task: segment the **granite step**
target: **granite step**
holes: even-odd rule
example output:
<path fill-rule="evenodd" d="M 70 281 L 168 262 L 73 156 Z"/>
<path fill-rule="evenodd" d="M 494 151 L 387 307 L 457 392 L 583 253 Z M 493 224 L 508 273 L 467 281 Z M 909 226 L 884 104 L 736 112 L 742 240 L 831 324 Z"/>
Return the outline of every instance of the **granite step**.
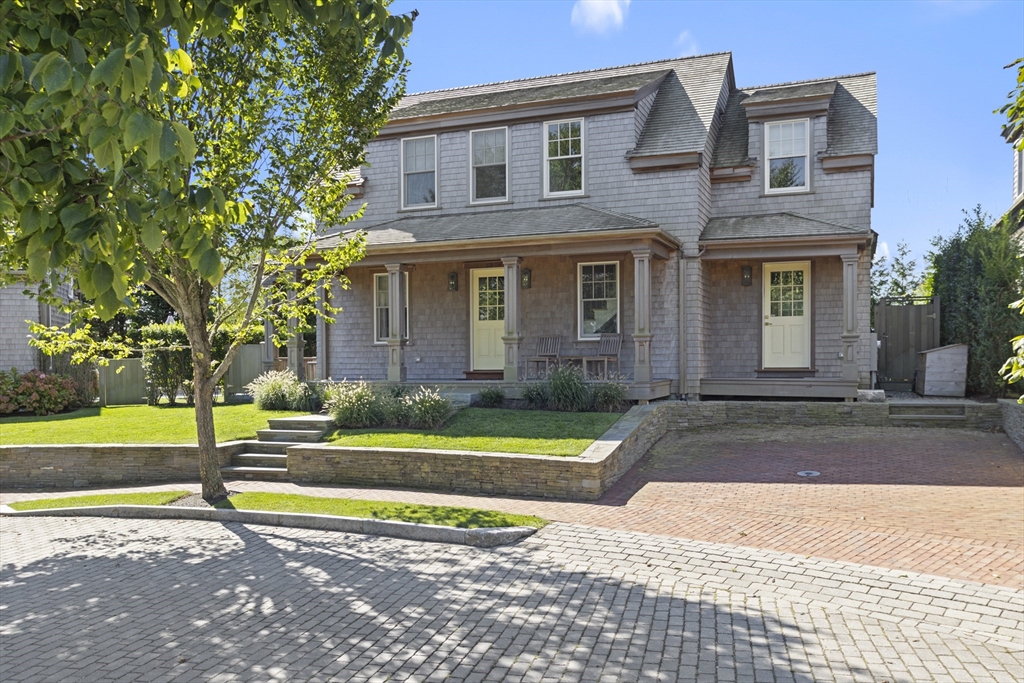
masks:
<path fill-rule="evenodd" d="M 307 429 L 265 429 L 257 431 L 257 436 L 259 441 L 268 442 L 287 442 L 314 443 L 320 441 L 326 430 L 315 429 L 311 430 Z"/>
<path fill-rule="evenodd" d="M 279 418 L 272 418 L 268 420 L 269 427 L 274 430 L 315 430 L 326 431 L 334 427 L 333 421 L 331 417 L 326 415 L 307 415 Z"/>
<path fill-rule="evenodd" d="M 288 480 L 288 471 L 287 467 L 257 467 L 237 465 L 230 465 L 221 468 L 222 476 L 230 478 L 237 478 L 267 480 Z"/>
<path fill-rule="evenodd" d="M 253 453 L 241 453 L 232 455 L 231 464 L 236 466 L 266 468 L 287 468 L 287 454 Z"/>

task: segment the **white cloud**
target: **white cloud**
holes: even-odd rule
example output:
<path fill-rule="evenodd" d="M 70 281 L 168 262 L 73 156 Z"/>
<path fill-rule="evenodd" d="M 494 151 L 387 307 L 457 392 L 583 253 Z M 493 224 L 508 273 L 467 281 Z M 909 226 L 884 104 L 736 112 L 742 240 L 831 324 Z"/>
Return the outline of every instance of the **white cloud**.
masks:
<path fill-rule="evenodd" d="M 887 242 L 882 241 L 878 243 L 876 250 L 876 258 L 881 258 L 883 257 L 888 258 L 890 255 L 890 251 Z"/>
<path fill-rule="evenodd" d="M 603 33 L 613 28 L 619 28 L 623 25 L 631 0 L 577 0 L 572 9 L 571 21 L 572 25 L 585 31 L 597 33 Z"/>
<path fill-rule="evenodd" d="M 680 49 L 680 56 L 686 57 L 695 55 L 699 53 L 699 47 L 695 40 L 688 30 L 684 30 L 679 36 L 674 44 Z"/>

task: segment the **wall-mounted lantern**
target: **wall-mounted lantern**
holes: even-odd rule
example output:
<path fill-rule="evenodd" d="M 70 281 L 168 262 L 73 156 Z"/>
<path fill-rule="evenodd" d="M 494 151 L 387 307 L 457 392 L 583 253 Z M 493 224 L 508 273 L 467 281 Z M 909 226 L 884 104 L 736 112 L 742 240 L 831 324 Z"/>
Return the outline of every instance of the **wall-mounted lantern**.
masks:
<path fill-rule="evenodd" d="M 742 286 L 752 286 L 752 267 L 748 265 L 741 267 L 741 282 Z"/>
<path fill-rule="evenodd" d="M 531 269 L 521 269 L 521 289 L 527 289 L 531 288 L 532 284 L 532 273 Z"/>
<path fill-rule="evenodd" d="M 458 291 L 458 273 L 454 271 L 449 273 L 448 278 L 448 291 Z"/>

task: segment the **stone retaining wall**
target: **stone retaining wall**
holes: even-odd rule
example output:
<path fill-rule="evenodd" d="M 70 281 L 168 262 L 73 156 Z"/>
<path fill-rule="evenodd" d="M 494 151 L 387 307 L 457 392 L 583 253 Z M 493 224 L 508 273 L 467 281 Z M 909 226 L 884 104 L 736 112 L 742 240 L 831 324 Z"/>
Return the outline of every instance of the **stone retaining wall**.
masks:
<path fill-rule="evenodd" d="M 104 485 L 151 483 L 199 480 L 199 458 L 197 445 L 98 445 L 30 445 L 0 446 L 0 487 L 65 488 Z M 243 452 L 243 442 L 226 442 L 217 446 L 222 467 L 229 464 L 233 454 Z"/>
<path fill-rule="evenodd" d="M 402 486 L 460 492 L 586 500 L 595 500 L 626 471 L 636 463 L 665 432 L 664 412 L 656 405 L 634 407 L 607 432 L 578 457 L 564 457 L 439 450 L 342 447 L 320 444 L 293 446 L 287 449 L 289 476 L 295 482 L 326 483 L 368 486 Z"/>
<path fill-rule="evenodd" d="M 1007 434 L 1022 451 L 1024 451 L 1024 405 L 1017 403 L 1017 401 L 1012 399 L 999 399 L 999 406 L 1001 410 L 1004 430 Z"/>

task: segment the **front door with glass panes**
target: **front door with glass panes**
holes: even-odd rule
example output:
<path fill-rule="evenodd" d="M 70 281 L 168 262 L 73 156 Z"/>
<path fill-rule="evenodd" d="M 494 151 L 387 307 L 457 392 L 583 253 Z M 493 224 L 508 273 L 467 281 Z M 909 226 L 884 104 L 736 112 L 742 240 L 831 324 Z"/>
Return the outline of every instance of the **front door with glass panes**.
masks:
<path fill-rule="evenodd" d="M 472 301 L 471 338 L 473 370 L 501 370 L 504 366 L 504 344 L 502 338 L 504 334 L 505 304 L 505 285 L 504 270 L 500 268 L 471 270 Z"/>
<path fill-rule="evenodd" d="M 764 263 L 763 271 L 763 368 L 810 368 L 810 262 Z"/>

